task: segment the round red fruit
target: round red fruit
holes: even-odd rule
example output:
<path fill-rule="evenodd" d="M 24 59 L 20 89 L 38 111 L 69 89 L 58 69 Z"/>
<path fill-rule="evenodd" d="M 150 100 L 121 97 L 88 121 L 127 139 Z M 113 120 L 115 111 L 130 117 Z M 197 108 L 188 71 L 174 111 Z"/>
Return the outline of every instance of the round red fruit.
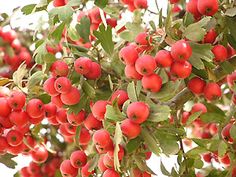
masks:
<path fill-rule="evenodd" d="M 44 146 L 40 145 L 40 146 L 33 148 L 35 149 L 31 151 L 31 156 L 34 162 L 39 163 L 44 163 L 48 158 L 48 152 L 46 148 Z"/>
<path fill-rule="evenodd" d="M 107 169 L 103 174 L 103 176 L 101 177 L 120 177 L 120 174 L 114 170 L 112 169 Z"/>
<path fill-rule="evenodd" d="M 38 99 L 33 99 L 31 100 L 30 100 L 26 106 L 26 111 L 30 117 L 35 118 L 41 117 L 44 113 L 44 105 L 42 101 Z"/>
<path fill-rule="evenodd" d="M 122 90 L 118 90 L 114 92 L 111 97 L 111 102 L 113 102 L 116 98 L 117 100 L 118 105 L 123 105 L 125 101 L 127 101 L 129 99 L 128 94 L 126 91 Z"/>
<path fill-rule="evenodd" d="M 108 102 L 104 100 L 100 100 L 98 101 L 93 105 L 91 111 L 92 109 L 92 114 L 99 120 L 101 121 L 105 119 L 104 118 L 106 111 L 106 107 L 108 103 L 106 103 Z"/>
<path fill-rule="evenodd" d="M 0 100 L 0 116 L 5 117 L 6 117 L 10 114 L 11 110 L 11 108 L 8 103 L 7 98 L 3 97 L 1 97 Z"/>
<path fill-rule="evenodd" d="M 24 106 L 26 101 L 26 97 L 24 93 L 20 91 L 13 91 L 10 95 L 8 99 L 8 103 L 10 107 L 14 110 L 21 110 Z"/>
<path fill-rule="evenodd" d="M 215 57 L 214 60 L 218 62 L 221 62 L 226 60 L 228 56 L 227 50 L 228 49 L 223 46 L 223 45 L 217 44 L 219 45 L 215 45 L 212 50 L 213 53 Z"/>
<path fill-rule="evenodd" d="M 74 151 L 71 155 L 70 157 L 71 165 L 76 168 L 80 168 L 86 165 L 87 161 L 87 157 L 84 151 L 81 151 L 77 150 L 79 151 Z"/>
<path fill-rule="evenodd" d="M 66 63 L 63 61 L 57 61 L 53 63 L 50 69 L 50 70 L 52 73 L 54 77 L 61 76 L 67 77 L 65 76 L 67 76 L 69 72 L 69 68 L 67 64 L 68 63 Z"/>
<path fill-rule="evenodd" d="M 156 69 L 157 66 L 155 61 L 153 57 L 149 55 L 145 55 L 140 57 L 136 60 L 135 64 L 135 68 L 138 73 L 142 75 L 149 75 L 153 74 L 155 69 Z"/>
<path fill-rule="evenodd" d="M 145 90 L 152 92 L 156 92 L 160 91 L 162 84 L 162 79 L 159 75 L 155 74 L 151 74 L 153 75 L 143 76 L 142 81 L 142 85 Z"/>
<path fill-rule="evenodd" d="M 66 93 L 70 92 L 71 88 L 72 88 L 71 81 L 66 77 L 60 77 L 58 78 L 57 78 L 54 84 L 55 90 L 60 93 Z"/>
<path fill-rule="evenodd" d="M 192 53 L 192 49 L 188 42 L 184 40 L 180 40 L 178 41 L 172 45 L 171 50 L 171 55 L 175 61 L 183 62 L 187 60 L 191 57 Z"/>
<path fill-rule="evenodd" d="M 92 65 L 92 61 L 88 58 L 85 57 L 81 57 L 77 59 L 74 63 L 74 67 L 76 72 L 83 75 L 86 74 L 87 74 L 91 71 Z"/>
<path fill-rule="evenodd" d="M 127 46 L 121 49 L 119 53 L 119 56 L 122 61 L 125 61 L 123 62 L 127 65 L 134 65 L 136 60 L 138 59 L 138 53 L 136 49 L 135 50 L 135 46 L 131 45 L 130 45 L 128 46 Z"/>
<path fill-rule="evenodd" d="M 127 114 L 128 118 L 134 122 L 135 123 L 141 124 L 142 123 L 147 120 L 147 119 L 149 115 L 149 109 L 148 105 L 143 102 L 134 102 L 130 104 L 127 109 Z"/>
<path fill-rule="evenodd" d="M 80 99 L 80 92 L 76 87 L 72 87 L 70 91 L 70 92 L 63 94 L 60 95 L 60 96 L 62 103 L 64 103 L 66 105 L 74 105 L 78 103 L 79 103 Z"/>
<path fill-rule="evenodd" d="M 159 67 L 170 67 L 173 61 L 173 59 L 169 51 L 163 50 L 159 50 L 161 51 L 158 51 L 155 57 L 156 62 Z"/>
<path fill-rule="evenodd" d="M 46 92 L 51 96 L 56 96 L 60 94 L 56 91 L 56 90 L 54 86 L 54 84 L 56 80 L 56 78 L 52 77 L 48 79 L 44 82 L 43 88 L 45 92 Z"/>
<path fill-rule="evenodd" d="M 139 74 L 136 70 L 134 65 L 126 65 L 125 68 L 125 74 L 127 78 L 137 80 L 141 80 L 142 79 L 142 75 Z"/>
<path fill-rule="evenodd" d="M 78 172 L 78 169 L 72 166 L 71 161 L 69 160 L 64 160 L 61 164 L 60 166 L 60 170 L 63 176 L 64 177 L 69 177 L 67 176 L 72 177 L 76 177 Z"/>
<path fill-rule="evenodd" d="M 101 147 L 106 147 L 108 145 L 109 141 L 111 138 L 110 139 L 110 134 L 107 130 L 103 129 L 99 130 L 98 130 L 94 133 L 93 138 L 93 140 L 94 144 L 99 145 Z"/>
<path fill-rule="evenodd" d="M 101 74 L 101 67 L 98 63 L 94 62 L 92 62 L 91 67 L 90 73 L 89 71 L 86 75 L 85 73 L 85 76 L 86 78 L 91 80 L 95 80 L 99 78 L 100 78 Z"/>
<path fill-rule="evenodd" d="M 218 0 L 207 0 L 209 1 L 203 0 L 198 0 L 198 2 L 197 7 L 199 12 L 203 15 L 209 16 L 213 16 L 218 10 Z"/>
<path fill-rule="evenodd" d="M 21 144 L 23 140 L 23 134 L 22 136 L 21 132 L 15 130 L 11 130 L 7 133 L 6 137 L 8 144 L 12 146 L 17 146 Z"/>
<path fill-rule="evenodd" d="M 195 94 L 202 94 L 204 90 L 204 88 L 206 84 L 206 82 L 200 78 L 199 77 L 195 77 L 189 80 L 191 81 L 188 82 L 188 86 L 187 84 L 189 90 L 190 90 Z"/>
<path fill-rule="evenodd" d="M 190 76 L 190 75 L 192 71 L 192 66 L 189 62 L 185 61 L 186 62 L 174 62 L 171 67 L 171 73 L 179 77 L 180 78 L 184 79 Z"/>
<path fill-rule="evenodd" d="M 222 93 L 220 86 L 216 83 L 209 83 L 205 86 L 204 91 L 204 96 L 207 100 L 211 101 L 212 100 L 217 99 L 221 97 Z"/>

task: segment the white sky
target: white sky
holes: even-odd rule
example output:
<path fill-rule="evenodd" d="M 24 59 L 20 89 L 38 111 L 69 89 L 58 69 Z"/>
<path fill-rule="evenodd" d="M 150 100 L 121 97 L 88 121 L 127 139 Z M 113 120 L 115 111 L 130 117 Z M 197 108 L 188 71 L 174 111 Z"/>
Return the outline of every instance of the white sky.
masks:
<path fill-rule="evenodd" d="M 14 28 L 15 26 L 19 27 L 24 28 L 28 27 L 33 21 L 35 23 L 37 20 L 41 15 L 40 13 L 34 14 L 35 15 L 23 16 L 20 12 L 16 12 L 16 13 L 13 17 L 11 24 Z M 11 2 L 7 2 L 3 0 L 0 0 L 0 13 L 6 12 L 5 13 L 11 14 L 13 9 L 17 7 L 22 7 L 25 5 L 39 2 L 39 0 L 8 0 Z M 0 165 L 0 177 L 13 177 L 17 170 L 21 169 L 23 167 L 28 165 L 30 161 L 30 157 L 20 156 L 15 159 L 18 164 L 16 169 L 14 170 L 8 168 L 1 164 Z M 154 156 L 152 156 L 150 160 L 148 162 L 149 167 L 156 173 L 157 173 L 159 177 L 165 177 L 161 174 L 160 169 L 160 158 L 158 158 Z M 169 172 L 176 162 L 176 158 L 175 157 L 169 158 L 162 156 L 161 158 L 163 162 L 167 169 Z M 153 11 L 156 11 L 156 6 L 155 8 L 154 0 L 148 0 L 149 5 L 149 9 Z M 159 8 L 163 8 L 165 12 L 165 10 L 167 6 L 167 0 L 161 0 L 159 4 Z M 158 17 L 154 17 L 154 21 L 158 21 Z M 149 20 L 151 18 L 149 17 L 145 17 Z"/>

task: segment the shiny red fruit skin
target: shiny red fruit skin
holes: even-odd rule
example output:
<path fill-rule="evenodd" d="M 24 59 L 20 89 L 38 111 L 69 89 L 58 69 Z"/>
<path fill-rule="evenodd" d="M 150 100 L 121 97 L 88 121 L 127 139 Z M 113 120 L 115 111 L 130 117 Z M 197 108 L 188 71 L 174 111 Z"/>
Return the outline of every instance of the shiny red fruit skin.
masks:
<path fill-rule="evenodd" d="M 222 93 L 220 86 L 216 83 L 209 83 L 205 86 L 204 91 L 204 96 L 207 100 L 211 101 L 215 99 L 219 99 L 221 97 Z"/>
<path fill-rule="evenodd" d="M 56 114 L 56 120 L 60 123 L 62 124 L 67 123 L 67 111 L 65 109 L 61 108 L 60 110 L 59 108 Z"/>
<path fill-rule="evenodd" d="M 51 67 L 50 70 L 51 71 L 53 76 L 55 77 L 59 76 L 63 76 L 65 77 L 67 76 L 69 72 L 69 68 L 67 64 L 63 61 L 57 60 L 59 61 L 54 62 Z"/>
<path fill-rule="evenodd" d="M 107 130 L 103 129 L 102 129 L 95 131 L 95 132 L 93 136 L 93 141 L 95 145 L 99 145 L 101 147 L 105 147 L 107 146 L 109 142 L 108 140 L 112 139 L 110 138 L 110 134 Z"/>
<path fill-rule="evenodd" d="M 179 2 L 181 0 L 169 0 L 171 4 L 175 4 Z"/>
<path fill-rule="evenodd" d="M 101 172 L 105 172 L 108 168 L 104 165 L 103 161 L 104 157 L 104 155 L 101 155 L 98 162 L 98 167 Z"/>
<path fill-rule="evenodd" d="M 187 120 L 188 120 L 190 115 L 191 115 L 190 112 L 183 112 L 181 120 L 181 122 L 183 125 L 186 124 Z"/>
<path fill-rule="evenodd" d="M 71 124 L 75 126 L 81 125 L 84 120 L 85 120 L 86 112 L 83 110 L 81 110 L 78 114 L 72 113 L 68 113 L 67 111 L 67 121 Z"/>
<path fill-rule="evenodd" d="M 54 7 L 58 7 L 66 5 L 65 0 L 53 0 L 53 5 Z"/>
<path fill-rule="evenodd" d="M 171 46 L 171 55 L 175 61 L 182 62 L 189 60 L 190 56 L 191 58 L 192 53 L 192 49 L 188 42 L 184 40 L 180 40 L 178 41 Z"/>
<path fill-rule="evenodd" d="M 26 106 L 26 111 L 30 117 L 34 118 L 38 118 L 42 116 L 43 114 L 44 116 L 44 105 L 42 101 L 38 99 L 31 99 Z"/>
<path fill-rule="evenodd" d="M 76 177 L 78 172 L 78 169 L 73 167 L 70 160 L 65 160 L 61 163 L 60 167 L 61 175 L 62 173 L 63 177 L 69 177 L 67 176 L 72 177 Z"/>
<path fill-rule="evenodd" d="M 57 106 L 58 108 L 62 108 L 64 104 L 63 103 L 61 100 L 60 95 L 56 95 L 58 96 L 52 96 L 51 98 L 51 102 Z"/>
<path fill-rule="evenodd" d="M 128 79 L 141 80 L 142 79 L 142 75 L 137 72 L 134 65 L 126 65 L 125 70 L 125 74 Z"/>
<path fill-rule="evenodd" d="M 199 19 L 197 18 L 201 17 L 201 15 L 199 11 L 198 12 L 197 4 L 198 0 L 190 0 L 186 5 L 186 11 L 192 14 L 195 18 L 195 19 Z"/>
<path fill-rule="evenodd" d="M 224 156 L 219 158 L 219 161 L 225 165 L 225 166 L 229 166 L 230 164 L 230 159 L 228 155 L 229 154 L 225 154 Z"/>
<path fill-rule="evenodd" d="M 209 43 L 213 44 L 218 34 L 217 33 L 214 29 L 210 29 L 204 37 L 204 38 L 203 42 L 205 43 Z"/>
<path fill-rule="evenodd" d="M 208 163 L 211 163 L 212 156 L 211 153 L 206 153 L 202 155 L 204 161 Z"/>
<path fill-rule="evenodd" d="M 112 169 L 107 169 L 103 174 L 103 176 L 101 177 L 120 177 L 120 174 L 114 170 Z"/>
<path fill-rule="evenodd" d="M 63 94 L 64 92 L 64 94 L 70 92 L 70 91 L 72 87 L 71 81 L 66 77 L 60 77 L 58 78 L 57 78 L 54 84 L 54 87 L 56 91 Z"/>
<path fill-rule="evenodd" d="M 201 103 L 195 103 L 192 108 L 191 110 L 191 114 L 192 114 L 196 112 L 201 112 L 203 114 L 207 112 L 207 109 L 205 105 Z"/>
<path fill-rule="evenodd" d="M 227 50 L 223 45 L 217 44 L 219 45 L 215 45 L 212 49 L 212 51 L 215 57 L 214 60 L 218 62 L 221 62 L 226 60 L 228 56 Z"/>
<path fill-rule="evenodd" d="M 89 10 L 88 15 L 90 19 L 91 23 L 98 24 L 100 24 L 102 21 L 100 14 L 99 8 L 97 7 L 94 8 Z"/>
<path fill-rule="evenodd" d="M 48 152 L 46 148 L 44 146 L 40 145 L 40 146 L 33 148 L 35 149 L 31 151 L 31 156 L 34 162 L 39 163 L 44 163 L 48 158 Z"/>
<path fill-rule="evenodd" d="M 73 87 L 72 87 L 70 91 L 70 92 L 63 94 L 60 95 L 60 98 L 63 104 L 64 103 L 66 105 L 74 105 L 78 103 L 79 103 L 80 99 L 80 92 L 77 88 Z"/>
<path fill-rule="evenodd" d="M 24 93 L 20 91 L 13 91 L 10 95 L 7 101 L 8 101 L 9 106 L 14 110 L 21 110 L 24 106 L 26 101 L 26 97 Z"/>
<path fill-rule="evenodd" d="M 2 136 L 0 136 L 0 144 L 1 144 L 0 148 L 0 152 L 5 152 L 9 146 L 8 142 L 7 141 L 6 137 Z"/>
<path fill-rule="evenodd" d="M 151 39 L 146 32 L 142 32 L 138 34 L 135 39 L 135 42 L 140 45 L 149 45 L 149 44 L 151 41 Z"/>
<path fill-rule="evenodd" d="M 114 92 L 111 97 L 111 102 L 113 102 L 116 98 L 117 100 L 117 102 L 119 106 L 123 105 L 125 102 L 126 101 L 129 99 L 128 94 L 126 91 L 122 90 L 118 90 Z"/>
<path fill-rule="evenodd" d="M 72 153 L 70 157 L 71 165 L 76 168 L 80 168 L 86 165 L 87 161 L 87 157 L 85 153 L 83 152 L 85 151 L 80 151 L 79 150 L 72 152 Z"/>
<path fill-rule="evenodd" d="M 143 102 L 134 102 L 130 104 L 127 109 L 127 114 L 128 118 L 134 122 L 135 123 L 141 124 L 142 123 L 147 120 L 147 119 L 149 115 L 149 109 L 148 105 Z"/>
<path fill-rule="evenodd" d="M 24 111 L 14 111 L 10 113 L 9 118 L 11 122 L 15 125 L 19 127 L 23 127 L 24 126 L 29 122 L 29 118 L 28 114 Z"/>
<path fill-rule="evenodd" d="M 193 93 L 199 95 L 197 94 L 202 94 L 204 90 L 204 88 L 206 84 L 206 82 L 202 79 L 198 77 L 193 77 L 195 78 L 190 79 L 187 86 L 189 87 L 187 88 L 193 92 Z"/>
<path fill-rule="evenodd" d="M 82 172 L 82 177 L 88 177 L 94 173 L 94 171 L 91 171 L 90 173 L 89 168 L 89 163 L 87 163 L 83 168 L 82 166 L 81 174 Z"/>
<path fill-rule="evenodd" d="M 11 108 L 8 103 L 7 98 L 3 97 L 1 97 L 0 100 L 0 116 L 5 117 L 6 117 L 10 114 L 11 110 Z"/>
<path fill-rule="evenodd" d="M 98 63 L 94 62 L 93 63 L 92 61 L 91 68 L 90 72 L 84 75 L 87 79 L 94 80 L 95 80 L 101 77 L 101 67 Z"/>
<path fill-rule="evenodd" d="M 147 0 L 134 0 L 134 5 L 136 8 L 145 9 L 149 6 L 148 5 Z"/>
<path fill-rule="evenodd" d="M 91 112 L 84 121 L 84 126 L 89 130 L 93 130 L 93 129 L 97 130 L 101 128 L 102 126 L 102 122 L 95 118 L 92 114 Z"/>
<path fill-rule="evenodd" d="M 106 153 L 104 156 L 103 161 L 104 165 L 109 169 L 115 168 L 114 167 L 114 159 L 110 158 L 110 156 Z"/>
<path fill-rule="evenodd" d="M 203 0 L 198 0 L 198 2 L 197 7 L 199 12 L 203 15 L 209 16 L 213 16 L 218 10 L 218 0 L 207 0 L 209 1 Z"/>
<path fill-rule="evenodd" d="M 85 145 L 89 144 L 90 140 L 91 140 L 91 136 L 89 132 L 86 128 L 82 128 L 80 132 L 79 140 L 79 144 L 81 145 Z"/>
<path fill-rule="evenodd" d="M 142 85 L 145 90 L 152 92 L 159 92 L 162 86 L 162 79 L 159 75 L 155 74 L 151 74 L 153 75 L 143 76 L 142 81 Z"/>
<path fill-rule="evenodd" d="M 178 76 L 180 78 L 184 79 L 190 76 L 190 75 L 192 71 L 192 66 L 189 62 L 185 61 L 186 62 L 174 62 L 171 67 L 171 73 Z"/>
<path fill-rule="evenodd" d="M 155 69 L 156 69 L 157 66 L 155 60 L 152 56 L 148 55 L 144 55 L 140 57 L 136 60 L 135 64 L 135 68 L 138 73 L 144 76 L 145 75 L 149 75 L 153 74 Z"/>
<path fill-rule="evenodd" d="M 108 102 L 104 100 L 100 100 L 98 101 L 93 105 L 91 111 L 92 109 L 92 113 L 95 117 L 96 118 L 100 121 L 104 120 L 104 118 L 106 111 L 106 107 L 108 104 Z"/>
<path fill-rule="evenodd" d="M 51 102 L 49 103 L 44 105 L 45 115 L 45 117 L 50 118 L 55 116 L 57 111 L 57 108 L 55 104 Z"/>
<path fill-rule="evenodd" d="M 155 60 L 158 66 L 161 67 L 170 67 L 173 62 L 173 59 L 169 51 L 163 50 L 159 50 L 161 51 L 158 51 L 155 57 Z"/>
<path fill-rule="evenodd" d="M 81 57 L 77 59 L 74 63 L 74 67 L 76 72 L 83 75 L 89 73 L 91 70 L 92 66 L 92 62 L 89 58 L 83 57 Z"/>
<path fill-rule="evenodd" d="M 46 92 L 51 96 L 56 96 L 60 94 L 56 91 L 56 90 L 54 86 L 54 84 L 56 80 L 56 78 L 52 77 L 48 79 L 44 82 L 43 88 L 45 92 Z"/>
<path fill-rule="evenodd" d="M 224 140 L 231 144 L 235 141 L 233 140 L 230 134 L 230 130 L 232 126 L 231 122 L 230 124 L 229 122 L 222 130 L 221 135 Z"/>
<path fill-rule="evenodd" d="M 138 54 L 137 50 L 136 50 L 134 45 L 131 45 L 127 46 L 121 49 L 119 53 L 119 56 L 122 61 L 127 65 L 134 65 L 136 61 L 138 58 Z"/>
<path fill-rule="evenodd" d="M 6 139 L 9 145 L 12 146 L 17 146 L 21 144 L 23 140 L 23 134 L 22 136 L 21 132 L 15 130 L 11 130 L 7 133 L 6 138 Z"/>

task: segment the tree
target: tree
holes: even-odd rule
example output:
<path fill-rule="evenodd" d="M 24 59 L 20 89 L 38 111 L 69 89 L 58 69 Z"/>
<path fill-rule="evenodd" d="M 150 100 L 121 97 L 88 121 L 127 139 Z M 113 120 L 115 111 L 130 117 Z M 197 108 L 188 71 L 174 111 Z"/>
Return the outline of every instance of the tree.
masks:
<path fill-rule="evenodd" d="M 115 177 L 146 177 L 156 174 L 145 164 L 152 154 L 176 155 L 178 164 L 169 172 L 161 162 L 160 167 L 163 175 L 177 177 L 207 176 L 212 177 L 236 177 L 236 142 L 235 108 L 236 100 L 235 92 L 236 68 L 236 2 L 232 0 L 191 0 L 187 2 L 183 0 L 169 0 L 166 16 L 163 9 L 159 9 L 157 0 L 155 0 L 156 11 L 150 10 L 147 0 L 122 0 L 118 1 L 98 0 L 91 1 L 85 0 L 41 0 L 39 4 L 29 4 L 20 10 L 26 15 L 40 11 L 47 11 L 49 18 L 49 28 L 23 32 L 17 29 L 11 30 L 0 29 L 2 61 L 0 100 L 0 153 L 0 162 L 14 169 L 15 163 L 10 159 L 21 153 L 33 157 L 30 165 L 21 169 L 15 176 L 48 176 L 85 177 L 92 176 Z M 123 15 L 128 12 L 132 12 L 133 21 L 127 22 Z M 1 13 L 3 19 L 1 26 L 7 25 L 10 17 Z M 155 20 L 147 20 L 144 15 L 154 15 Z M 34 52 L 27 49 L 32 43 L 35 47 Z M 38 33 L 44 38 L 38 39 Z M 119 22 L 126 21 L 125 25 Z"/>

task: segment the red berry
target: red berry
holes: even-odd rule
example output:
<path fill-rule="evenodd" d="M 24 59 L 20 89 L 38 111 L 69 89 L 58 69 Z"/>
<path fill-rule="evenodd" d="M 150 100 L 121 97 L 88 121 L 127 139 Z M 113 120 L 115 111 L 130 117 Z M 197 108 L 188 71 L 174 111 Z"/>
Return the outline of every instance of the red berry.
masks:
<path fill-rule="evenodd" d="M 159 50 L 161 51 L 158 51 L 155 57 L 156 62 L 158 66 L 163 67 L 170 67 L 173 61 L 173 59 L 169 51 L 163 50 Z"/>
<path fill-rule="evenodd" d="M 113 102 L 116 98 L 117 100 L 118 105 L 123 105 L 125 102 L 126 101 L 129 99 L 128 94 L 126 91 L 122 90 L 118 90 L 114 92 L 111 97 L 111 102 Z"/>
<path fill-rule="evenodd" d="M 89 171 L 89 166 L 90 166 L 88 162 L 83 168 L 82 166 L 81 174 L 82 172 L 82 177 L 88 177 L 94 173 L 94 171 Z"/>
<path fill-rule="evenodd" d="M 76 72 L 83 75 L 86 74 L 87 74 L 91 71 L 92 65 L 92 61 L 88 58 L 85 57 L 81 57 L 77 59 L 74 63 L 74 67 Z"/>
<path fill-rule="evenodd" d="M 149 55 L 145 55 L 140 57 L 136 60 L 135 64 L 135 68 L 138 73 L 142 75 L 149 75 L 153 74 L 155 69 L 156 69 L 157 66 L 155 61 L 153 57 Z"/>
<path fill-rule="evenodd" d="M 222 93 L 220 86 L 216 83 L 209 83 L 205 86 L 204 91 L 204 96 L 207 100 L 212 101 L 210 100 L 219 99 L 217 98 L 221 97 Z"/>
<path fill-rule="evenodd" d="M 209 16 L 213 16 L 218 10 L 218 0 L 207 0 L 209 1 L 203 0 L 198 0 L 198 2 L 197 7 L 199 12 L 203 15 Z"/>
<path fill-rule="evenodd" d="M 94 129 L 96 130 L 101 128 L 102 126 L 102 122 L 97 119 L 92 115 L 94 114 L 89 114 L 85 120 L 84 121 L 84 125 L 88 130 L 92 130 Z"/>
<path fill-rule="evenodd" d="M 68 113 L 67 111 L 67 119 L 69 123 L 75 126 L 81 125 L 82 123 L 85 119 L 86 112 L 82 110 L 77 114 L 73 113 Z"/>
<path fill-rule="evenodd" d="M 13 111 L 9 116 L 10 121 L 15 125 L 19 127 L 23 127 L 24 126 L 29 122 L 29 118 L 28 114 L 24 111 Z"/>
<path fill-rule="evenodd" d="M 134 65 L 126 65 L 125 70 L 125 74 L 127 78 L 137 80 L 141 80 L 142 79 L 142 75 L 139 74 L 136 70 Z"/>
<path fill-rule="evenodd" d="M 105 154 L 103 160 L 104 165 L 108 168 L 114 168 L 114 159 L 110 158 L 111 157 L 107 154 Z"/>
<path fill-rule="evenodd" d="M 119 144 L 118 158 L 120 160 L 122 160 L 124 156 L 125 152 L 123 147 L 120 145 Z M 109 153 L 107 153 L 111 159 L 114 159 L 114 150 L 110 151 L 107 152 Z"/>
<path fill-rule="evenodd" d="M 127 109 L 127 114 L 128 118 L 132 120 L 134 122 L 140 124 L 147 120 L 147 119 L 149 115 L 149 109 L 148 105 L 143 102 L 134 102 L 130 104 Z"/>
<path fill-rule="evenodd" d="M 204 88 L 206 84 L 206 82 L 200 78 L 199 77 L 195 77 L 191 79 L 188 83 L 188 89 L 190 90 L 195 94 L 202 94 L 204 90 Z"/>
<path fill-rule="evenodd" d="M 224 156 L 219 158 L 219 161 L 225 165 L 228 166 L 230 165 L 230 159 L 228 155 L 229 154 L 225 154 Z"/>
<path fill-rule="evenodd" d="M 60 123 L 62 124 L 67 123 L 67 111 L 66 110 L 62 108 L 63 109 L 59 109 L 56 114 L 56 120 Z"/>
<path fill-rule="evenodd" d="M 195 103 L 192 108 L 191 111 L 192 114 L 196 112 L 200 112 L 200 110 L 202 114 L 203 114 L 207 112 L 207 109 L 205 105 L 201 103 Z"/>
<path fill-rule="evenodd" d="M 40 146 L 33 148 L 35 149 L 31 151 L 31 156 L 34 162 L 39 163 L 43 163 L 47 160 L 48 156 L 48 152 L 46 148 L 44 146 L 40 145 Z"/>
<path fill-rule="evenodd" d="M 53 0 L 53 5 L 54 7 L 58 7 L 66 5 L 65 0 Z"/>
<path fill-rule="evenodd" d="M 198 0 L 190 0 L 186 5 L 186 11 L 192 14 L 195 18 L 195 19 L 199 19 L 197 18 L 201 17 L 201 15 L 199 11 L 198 10 L 197 6 Z"/>
<path fill-rule="evenodd" d="M 51 97 L 51 102 L 57 106 L 58 108 L 62 108 L 64 104 L 63 103 L 61 100 L 60 95 L 55 96 Z"/>
<path fill-rule="evenodd" d="M 23 135 L 18 131 L 14 130 L 10 130 L 7 134 L 6 137 L 8 144 L 12 146 L 17 146 L 21 144 L 23 140 Z"/>
<path fill-rule="evenodd" d="M 0 116 L 5 117 L 6 117 L 10 114 L 11 110 L 11 108 L 8 103 L 7 99 L 5 97 L 1 97 L 0 100 Z"/>
<path fill-rule="evenodd" d="M 60 94 L 56 91 L 56 90 L 54 86 L 54 84 L 56 80 L 54 77 L 52 77 L 48 79 L 44 82 L 43 88 L 45 92 L 46 92 L 51 96 L 56 96 Z"/>
<path fill-rule="evenodd" d="M 52 73 L 54 77 L 61 76 L 62 76 L 66 77 L 67 76 L 69 72 L 69 68 L 67 64 L 63 61 L 59 61 L 61 60 L 54 62 L 51 66 L 50 70 Z"/>
<path fill-rule="evenodd" d="M 126 120 L 122 121 L 121 126 L 122 133 L 130 139 L 134 139 L 135 138 L 141 133 L 141 129 L 140 125 L 135 123 L 129 119 L 124 119 Z"/>
<path fill-rule="evenodd" d="M 57 111 L 57 108 L 55 104 L 51 102 L 49 103 L 44 105 L 45 115 L 45 117 L 50 118 L 55 116 Z"/>
<path fill-rule="evenodd" d="M 190 75 L 192 71 L 192 66 L 189 62 L 185 61 L 186 62 L 174 62 L 171 67 L 171 73 L 178 76 L 180 78 L 184 79 L 190 76 Z"/>
<path fill-rule="evenodd" d="M 131 45 L 127 46 L 121 49 L 119 53 L 119 56 L 122 61 L 125 61 L 123 62 L 127 65 L 134 65 L 136 60 L 138 59 L 138 54 L 137 50 L 136 50 L 134 45 Z"/>
<path fill-rule="evenodd" d="M 103 161 L 104 157 L 104 155 L 101 155 L 98 162 L 98 167 L 101 172 L 105 172 L 108 168 L 104 165 Z"/>
<path fill-rule="evenodd" d="M 92 9 L 88 12 L 88 15 L 91 21 L 91 23 L 98 24 L 100 24 L 102 21 L 100 14 L 99 8 L 97 7 L 96 7 Z"/>
<path fill-rule="evenodd" d="M 135 39 L 135 42 L 140 45 L 149 45 L 149 44 L 151 41 L 151 39 L 146 32 L 142 32 L 138 34 Z"/>
<path fill-rule="evenodd" d="M 89 132 L 86 128 L 81 128 L 79 139 L 79 144 L 81 145 L 85 145 L 89 144 L 90 140 L 91 140 L 91 136 Z"/>
<path fill-rule="evenodd" d="M 217 34 L 215 30 L 214 29 L 210 29 L 204 37 L 204 41 L 203 39 L 204 43 L 209 43 L 213 44 L 217 36 Z"/>
<path fill-rule="evenodd" d="M 227 53 L 227 49 L 222 45 L 218 44 L 219 45 L 215 45 L 212 49 L 212 51 L 215 57 L 214 60 L 218 62 L 221 62 L 227 59 L 228 55 Z"/>
<path fill-rule="evenodd" d="M 98 101 L 93 105 L 91 111 L 92 109 L 92 113 L 95 117 L 96 118 L 101 121 L 105 119 L 104 118 L 106 111 L 106 107 L 108 103 L 106 103 L 108 102 L 104 100 L 100 100 Z"/>
<path fill-rule="evenodd" d="M 14 110 L 20 110 L 24 107 L 26 99 L 26 97 L 24 93 L 20 91 L 13 91 L 9 97 L 8 99 L 8 103 L 10 107 Z"/>
<path fill-rule="evenodd" d="M 171 55 L 175 61 L 183 62 L 187 60 L 191 57 L 192 53 L 192 49 L 188 42 L 184 40 L 180 40 L 176 42 L 176 43 L 172 45 L 171 50 Z"/>
<path fill-rule="evenodd" d="M 6 138 L 2 136 L 0 136 L 0 145 L 1 143 L 0 149 L 0 153 L 2 153 L 6 151 L 9 146 L 8 142 Z"/>
<path fill-rule="evenodd" d="M 93 140 L 94 144 L 99 145 L 101 147 L 106 147 L 108 145 L 109 141 L 111 138 L 110 139 L 110 134 L 107 130 L 103 129 L 99 130 L 98 130 L 94 133 L 93 138 Z"/>
<path fill-rule="evenodd" d="M 76 87 L 72 87 L 70 91 L 70 92 L 63 94 L 62 93 L 60 97 L 62 102 L 66 105 L 74 105 L 78 103 L 79 103 L 80 99 L 80 92 Z"/>
<path fill-rule="evenodd" d="M 34 99 L 30 100 L 26 106 L 26 111 L 30 117 L 34 118 L 38 118 L 42 116 L 44 113 L 44 105 L 42 101 L 38 99 Z"/>
<path fill-rule="evenodd" d="M 91 80 L 95 80 L 99 78 L 100 78 L 101 74 L 101 67 L 98 63 L 94 62 L 92 62 L 91 67 L 91 69 L 89 73 L 85 74 L 85 76 L 86 78 Z"/>
<path fill-rule="evenodd" d="M 181 122 L 182 124 L 186 124 L 186 123 L 190 116 L 191 115 L 190 112 L 183 112 Z"/>
<path fill-rule="evenodd" d="M 57 79 L 56 80 L 54 84 L 55 90 L 60 93 L 66 93 L 70 92 L 71 88 L 72 88 L 71 81 L 66 77 L 60 77 Z"/>
<path fill-rule="evenodd" d="M 235 141 L 233 140 L 230 134 L 230 130 L 232 126 L 231 122 L 230 124 L 229 122 L 222 130 L 221 135 L 224 140 L 231 144 Z"/>
<path fill-rule="evenodd" d="M 169 0 L 171 4 L 175 4 L 179 2 L 181 0 Z"/>
<path fill-rule="evenodd" d="M 120 177 L 120 174 L 114 170 L 112 169 L 107 169 L 103 174 L 103 176 L 101 177 Z"/>
<path fill-rule="evenodd" d="M 87 157 L 85 153 L 83 152 L 85 151 L 74 151 L 71 155 L 70 157 L 71 165 L 76 168 L 80 168 L 86 165 L 87 161 Z"/>
<path fill-rule="evenodd" d="M 76 177 L 78 172 L 78 169 L 72 166 L 71 161 L 69 160 L 64 160 L 61 164 L 60 166 L 60 170 L 63 176 L 64 177 L 70 177 L 68 176 L 72 177 Z"/>
<path fill-rule="evenodd" d="M 159 75 L 155 74 L 151 74 L 153 75 L 143 76 L 142 80 L 142 84 L 143 88 L 147 90 L 148 91 L 152 92 L 156 92 L 160 91 L 162 84 L 162 79 Z"/>
<path fill-rule="evenodd" d="M 117 19 L 115 18 L 109 18 L 107 19 L 106 20 L 107 24 L 111 26 L 113 28 L 115 28 L 117 25 Z"/>

